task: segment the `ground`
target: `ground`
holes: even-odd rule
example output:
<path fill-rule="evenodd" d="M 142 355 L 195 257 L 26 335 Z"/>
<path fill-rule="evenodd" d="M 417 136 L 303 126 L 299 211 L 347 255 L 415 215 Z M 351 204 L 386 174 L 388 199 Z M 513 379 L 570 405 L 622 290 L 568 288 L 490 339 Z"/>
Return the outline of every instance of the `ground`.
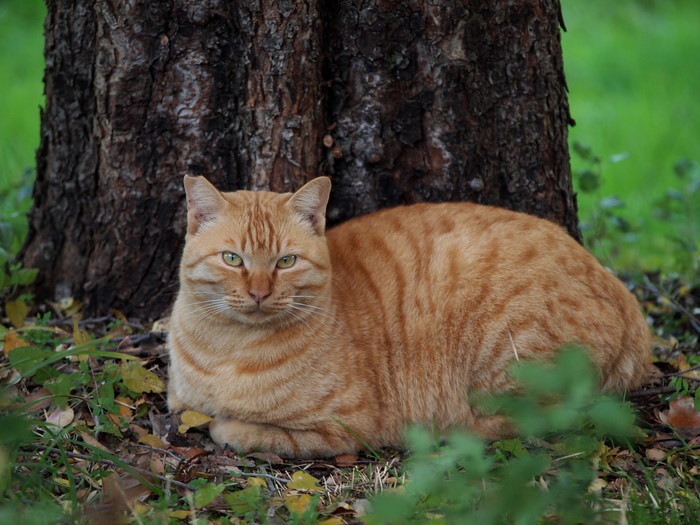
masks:
<path fill-rule="evenodd" d="M 348 455 L 313 461 L 294 461 L 263 453 L 241 456 L 213 445 L 206 431 L 207 418 L 195 412 L 171 414 L 166 407 L 167 352 L 162 322 L 144 326 L 116 312 L 107 318 L 79 320 L 80 304 L 68 301 L 61 305 L 48 305 L 35 321 L 24 321 L 22 305 L 9 306 L 10 319 L 17 327 L 6 331 L 0 373 L 8 385 L 2 417 L 6 418 L 4 444 L 2 489 L 7 489 L 4 500 L 24 516 L 32 502 L 47 501 L 58 505 L 56 513 L 74 512 L 88 522 L 165 523 L 180 520 L 201 523 L 233 520 L 275 523 L 358 523 L 364 520 L 375 494 L 386 489 L 401 494 L 411 474 L 405 463 L 410 454 L 396 450 L 381 450 L 358 456 Z M 699 509 L 697 484 L 700 449 L 700 413 L 694 409 L 692 397 L 700 380 L 700 320 L 700 288 L 674 279 L 662 279 L 656 274 L 635 278 L 634 290 L 647 314 L 654 333 L 654 359 L 660 378 L 629 395 L 644 434 L 629 446 L 600 439 L 596 453 L 588 454 L 596 469 L 589 489 L 616 505 L 629 505 L 632 491 L 649 505 L 675 505 L 674 519 Z M 488 444 L 485 452 L 502 462 L 538 447 L 554 457 L 557 450 L 555 443 L 509 440 Z M 424 520 L 449 520 L 436 508 L 422 514 Z M 545 483 L 556 474 L 556 457 L 537 483 Z M 549 511 L 545 523 L 567 522 L 553 511 Z M 29 428 L 11 418 L 21 413 Z M 693 523 L 679 519 L 667 523 Z"/>

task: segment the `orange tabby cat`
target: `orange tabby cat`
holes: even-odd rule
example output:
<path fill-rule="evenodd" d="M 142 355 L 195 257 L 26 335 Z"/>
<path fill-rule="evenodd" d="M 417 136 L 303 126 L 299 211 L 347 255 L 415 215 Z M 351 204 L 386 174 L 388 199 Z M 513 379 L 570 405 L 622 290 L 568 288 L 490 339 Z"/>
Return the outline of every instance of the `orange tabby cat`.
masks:
<path fill-rule="evenodd" d="M 214 416 L 209 432 L 215 441 L 240 451 L 267 450 L 289 457 L 327 456 L 358 451 L 364 444 L 374 447 L 400 445 L 406 424 L 423 423 L 442 428 L 460 424 L 492 437 L 500 433 L 502 420 L 482 415 L 468 403 L 472 392 L 502 392 L 510 387 L 507 371 L 513 359 L 547 358 L 568 342 L 586 346 L 601 375 L 602 389 L 620 391 L 638 386 L 646 377 L 650 335 L 635 299 L 622 284 L 558 226 L 532 216 L 470 203 L 420 204 L 386 210 L 355 219 L 325 232 L 325 212 L 331 180 L 317 177 L 295 193 L 248 192 L 220 193 L 203 177 L 186 177 L 188 231 L 180 271 L 180 288 L 171 319 L 169 404 L 172 409 L 190 408 Z"/>

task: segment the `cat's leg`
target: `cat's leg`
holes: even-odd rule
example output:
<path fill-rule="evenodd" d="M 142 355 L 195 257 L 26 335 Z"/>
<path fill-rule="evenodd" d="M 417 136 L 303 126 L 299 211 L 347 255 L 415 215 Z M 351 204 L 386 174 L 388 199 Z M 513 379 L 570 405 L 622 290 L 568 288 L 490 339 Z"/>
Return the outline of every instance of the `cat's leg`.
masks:
<path fill-rule="evenodd" d="M 513 437 L 516 432 L 511 420 L 505 416 L 497 415 L 486 416 L 484 415 L 478 415 L 470 425 L 473 431 L 479 435 L 490 440 L 496 440 Z"/>
<path fill-rule="evenodd" d="M 178 397 L 173 386 L 173 382 L 171 381 L 168 386 L 167 399 L 167 405 L 171 412 L 182 410 L 187 408 L 186 404 Z"/>
<path fill-rule="evenodd" d="M 274 425 L 250 423 L 239 420 L 217 417 L 210 423 L 209 430 L 212 439 L 221 446 L 228 446 L 239 452 L 262 451 L 270 451 L 284 457 L 327 457 L 347 453 L 357 452 L 361 447 L 360 443 L 338 425 L 332 425 L 320 426 L 312 430 L 299 430 L 282 428 Z"/>

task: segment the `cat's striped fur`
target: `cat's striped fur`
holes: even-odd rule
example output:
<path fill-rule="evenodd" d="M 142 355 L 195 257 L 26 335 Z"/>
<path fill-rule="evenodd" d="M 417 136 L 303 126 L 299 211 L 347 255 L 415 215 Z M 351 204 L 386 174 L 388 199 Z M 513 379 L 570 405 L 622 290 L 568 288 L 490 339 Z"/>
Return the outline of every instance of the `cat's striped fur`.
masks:
<path fill-rule="evenodd" d="M 214 440 L 242 451 L 267 450 L 286 456 L 324 456 L 356 451 L 365 443 L 373 447 L 402 444 L 402 431 L 408 423 L 423 423 L 442 428 L 460 424 L 492 436 L 501 432 L 500 420 L 479 415 L 468 403 L 473 392 L 501 392 L 510 386 L 507 370 L 513 359 L 545 359 L 568 342 L 585 345 L 600 372 L 603 389 L 620 391 L 640 385 L 648 371 L 649 333 L 636 300 L 623 285 L 559 227 L 542 219 L 501 209 L 466 203 L 424 204 L 396 208 L 361 217 L 325 232 L 325 209 L 330 189 L 329 178 L 314 179 L 295 194 L 251 192 L 220 193 L 203 178 L 185 177 L 188 200 L 188 232 L 180 271 L 181 286 L 171 318 L 169 404 L 174 410 L 187 407 L 215 416 L 210 431 Z M 285 256 L 296 256 L 295 262 L 290 267 L 275 266 Z"/>

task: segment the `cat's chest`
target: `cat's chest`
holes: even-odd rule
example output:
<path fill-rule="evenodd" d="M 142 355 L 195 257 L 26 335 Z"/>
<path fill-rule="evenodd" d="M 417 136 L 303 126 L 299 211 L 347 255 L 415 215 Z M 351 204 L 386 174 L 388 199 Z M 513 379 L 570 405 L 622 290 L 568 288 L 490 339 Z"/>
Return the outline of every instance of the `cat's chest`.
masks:
<path fill-rule="evenodd" d="M 193 367 L 184 366 L 179 371 L 181 388 L 178 396 L 192 409 L 214 416 L 223 416 L 264 422 L 275 418 L 278 411 L 287 404 L 291 388 L 298 388 L 297 379 L 292 375 L 252 370 L 235 362 L 220 362 L 215 366 L 211 366 L 206 374 Z"/>

